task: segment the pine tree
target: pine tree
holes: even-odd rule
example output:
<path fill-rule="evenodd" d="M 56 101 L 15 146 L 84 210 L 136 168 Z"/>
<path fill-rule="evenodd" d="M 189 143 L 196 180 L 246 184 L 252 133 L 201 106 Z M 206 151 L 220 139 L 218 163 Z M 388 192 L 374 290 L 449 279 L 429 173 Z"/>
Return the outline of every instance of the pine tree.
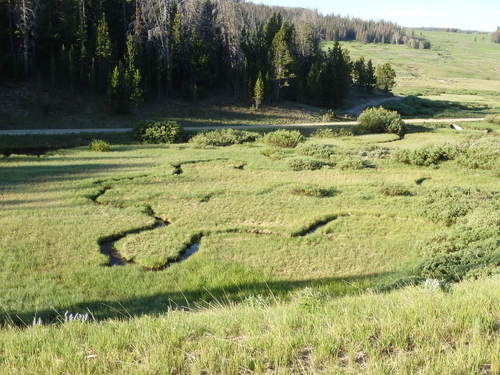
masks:
<path fill-rule="evenodd" d="M 366 86 L 365 86 L 368 91 L 368 92 L 372 92 L 375 87 L 376 87 L 376 83 L 375 70 L 373 66 L 372 60 L 370 59 L 367 64 L 366 69 L 366 83 L 365 81 Z"/>
<path fill-rule="evenodd" d="M 120 61 L 119 64 L 115 66 L 111 74 L 107 92 L 109 107 L 112 112 L 117 113 L 125 113 L 129 111 L 129 98 L 125 83 L 123 66 Z"/>
<path fill-rule="evenodd" d="M 352 71 L 353 83 L 360 88 L 364 88 L 366 87 L 367 75 L 367 66 L 366 68 L 364 57 L 360 57 L 354 62 Z"/>
<path fill-rule="evenodd" d="M 264 83 L 261 72 L 259 72 L 258 77 L 255 84 L 253 92 L 253 97 L 255 105 L 255 107 L 258 111 L 264 99 Z"/>
<path fill-rule="evenodd" d="M 280 30 L 275 36 L 272 43 L 272 62 L 274 93 L 274 99 L 278 100 L 280 96 L 280 89 L 289 86 L 289 80 L 295 78 L 295 74 L 291 72 L 291 66 L 294 61 L 290 44 L 292 43 L 294 30 L 292 26 L 286 23 L 283 23 Z"/>
<path fill-rule="evenodd" d="M 108 26 L 104 12 L 97 26 L 96 47 L 96 53 L 95 51 L 96 61 L 97 88 L 100 92 L 105 86 L 104 85 L 108 80 L 109 72 L 111 65 L 112 53 L 112 49 L 109 31 Z"/>
<path fill-rule="evenodd" d="M 375 76 L 376 74 L 376 84 L 379 89 L 389 93 L 393 87 L 394 87 L 396 83 L 395 79 L 396 77 L 396 73 L 390 64 L 386 63 L 387 64 L 382 64 L 377 66 Z"/>
<path fill-rule="evenodd" d="M 141 73 L 139 69 L 136 69 L 133 75 L 131 85 L 130 95 L 130 99 L 136 106 L 142 102 L 143 100 L 144 93 L 142 87 L 142 77 Z"/>

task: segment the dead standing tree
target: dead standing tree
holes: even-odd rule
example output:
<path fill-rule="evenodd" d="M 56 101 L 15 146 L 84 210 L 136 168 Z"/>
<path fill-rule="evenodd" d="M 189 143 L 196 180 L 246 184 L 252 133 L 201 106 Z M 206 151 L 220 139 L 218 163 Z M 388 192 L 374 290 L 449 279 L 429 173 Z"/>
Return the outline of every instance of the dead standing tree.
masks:
<path fill-rule="evenodd" d="M 229 82 L 231 82 L 235 95 L 239 94 L 239 76 L 238 72 L 242 64 L 244 55 L 241 46 L 241 31 L 244 27 L 244 19 L 241 7 L 237 2 L 230 0 L 214 0 L 215 8 L 215 12 L 216 26 L 219 31 L 220 37 L 226 53 L 225 59 L 229 69 Z"/>
<path fill-rule="evenodd" d="M 164 86 L 162 77 L 166 76 L 167 85 L 171 84 L 172 60 L 172 46 L 173 42 L 172 27 L 175 15 L 178 5 L 176 1 L 170 0 L 136 0 L 136 7 L 141 10 L 136 14 L 136 26 L 135 24 L 136 33 L 144 31 L 147 35 L 148 42 L 154 43 L 158 53 L 158 82 L 157 86 L 159 96 L 162 92 Z M 137 14 L 139 14 L 140 19 L 137 21 Z M 136 40 L 141 37 L 136 34 Z M 143 23 L 139 26 L 137 22 Z"/>
<path fill-rule="evenodd" d="M 39 0 L 15 0 L 15 5 L 17 16 L 17 27 L 20 31 L 22 35 L 22 41 L 21 52 L 25 76 L 29 77 L 31 73 L 32 69 L 33 52 L 35 47 L 34 41 L 37 17 L 37 13 L 39 5 Z"/>

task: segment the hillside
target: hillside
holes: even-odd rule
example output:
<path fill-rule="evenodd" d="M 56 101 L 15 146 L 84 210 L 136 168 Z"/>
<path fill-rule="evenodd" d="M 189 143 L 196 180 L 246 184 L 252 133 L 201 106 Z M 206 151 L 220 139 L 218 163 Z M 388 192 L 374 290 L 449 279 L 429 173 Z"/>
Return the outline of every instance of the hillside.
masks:
<path fill-rule="evenodd" d="M 473 116 L 488 113 L 500 113 L 500 45 L 491 42 L 490 35 L 483 33 L 464 33 L 437 31 L 414 30 L 416 35 L 420 35 L 430 41 L 433 46 L 431 50 L 416 50 L 397 45 L 367 44 L 356 42 L 342 42 L 343 46 L 348 49 L 353 60 L 361 56 L 372 59 L 376 63 L 392 63 L 397 73 L 397 85 L 393 91 L 399 95 L 417 95 L 424 100 L 457 103 L 463 107 L 451 108 L 443 117 L 453 114 L 465 113 Z M 328 48 L 329 44 L 325 43 L 323 47 Z"/>

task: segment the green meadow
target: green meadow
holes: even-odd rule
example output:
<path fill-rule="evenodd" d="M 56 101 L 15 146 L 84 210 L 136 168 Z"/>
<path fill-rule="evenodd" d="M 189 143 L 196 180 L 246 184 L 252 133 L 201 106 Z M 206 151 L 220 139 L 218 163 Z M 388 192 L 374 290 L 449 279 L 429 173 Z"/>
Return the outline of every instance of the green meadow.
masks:
<path fill-rule="evenodd" d="M 342 46 L 349 50 L 350 54 L 353 59 L 363 56 L 367 59 L 372 59 L 375 64 L 384 63 L 390 63 L 394 68 L 397 74 L 397 84 L 393 92 L 398 95 L 411 95 L 418 96 L 421 101 L 420 106 L 427 107 L 431 106 L 438 107 L 431 114 L 437 117 L 481 117 L 485 114 L 500 112 L 500 45 L 491 42 L 490 35 L 485 33 L 458 33 L 439 31 L 426 31 L 416 29 L 415 35 L 429 40 L 432 46 L 429 50 L 418 50 L 401 45 L 379 44 L 368 44 L 357 42 L 341 42 Z M 325 43 L 323 48 L 327 48 L 331 43 Z"/>
<path fill-rule="evenodd" d="M 265 143 L 266 139 L 223 147 L 185 143 L 164 145 L 124 144 L 123 138 L 112 144 L 110 152 L 94 152 L 85 147 L 55 150 L 39 157 L 15 155 L 0 160 L 0 373 L 92 374 L 96 373 L 247 374 L 415 374 L 495 374 L 500 372 L 499 340 L 498 235 L 499 190 L 498 125 L 482 122 L 466 124 L 463 132 L 440 126 L 409 125 L 409 132 L 402 138 L 387 134 L 355 135 L 322 130 L 308 135 L 297 148 L 281 148 Z M 67 314 L 89 314 L 84 321 L 68 321 Z M 450 257 L 434 248 L 449 242 Z M 448 150 L 461 150 L 468 158 Z"/>

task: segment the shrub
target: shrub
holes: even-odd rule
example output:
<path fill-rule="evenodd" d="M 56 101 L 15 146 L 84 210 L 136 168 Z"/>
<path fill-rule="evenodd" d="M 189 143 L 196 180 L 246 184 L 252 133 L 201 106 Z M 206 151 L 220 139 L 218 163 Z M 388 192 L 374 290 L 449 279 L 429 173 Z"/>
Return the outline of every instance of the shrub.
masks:
<path fill-rule="evenodd" d="M 183 137 L 182 129 L 176 122 L 170 121 L 150 121 L 140 124 L 135 130 L 135 138 L 142 143 L 152 144 L 173 143 L 182 141 Z"/>
<path fill-rule="evenodd" d="M 451 187 L 433 190 L 425 197 L 424 202 L 423 214 L 435 222 L 439 222 L 450 225 L 456 222 L 458 218 L 466 215 L 483 204 L 488 200 L 492 198 L 489 194 L 471 188 Z"/>
<path fill-rule="evenodd" d="M 323 114 L 321 119 L 322 121 L 322 122 L 326 123 L 335 121 L 336 117 L 336 114 L 334 110 L 329 110 L 324 114 Z"/>
<path fill-rule="evenodd" d="M 315 185 L 304 185 L 306 186 L 301 186 L 293 188 L 290 193 L 297 195 L 301 195 L 311 197 L 315 197 L 319 198 L 335 196 L 336 190 L 332 188 L 325 188 Z"/>
<path fill-rule="evenodd" d="M 293 148 L 297 147 L 301 143 L 305 141 L 304 137 L 299 131 L 281 130 L 276 131 L 272 132 L 266 134 L 263 139 L 264 143 L 274 146 L 278 147 L 289 148 Z"/>
<path fill-rule="evenodd" d="M 261 154 L 272 159 L 276 160 L 280 160 L 288 156 L 288 153 L 281 149 L 275 148 L 265 148 L 260 151 Z"/>
<path fill-rule="evenodd" d="M 354 136 L 353 132 L 344 128 L 327 128 L 323 129 L 318 129 L 313 132 L 311 136 L 317 138 L 328 138 L 343 137 Z"/>
<path fill-rule="evenodd" d="M 308 143 L 310 144 L 304 144 L 300 145 L 297 149 L 297 153 L 301 155 L 325 159 L 329 159 L 332 154 L 333 156 L 335 146 L 331 145 L 323 144 Z"/>
<path fill-rule="evenodd" d="M 387 148 L 377 146 L 373 146 L 371 147 L 370 147 L 366 150 L 360 152 L 358 156 L 365 157 L 376 159 L 384 159 L 390 156 L 390 150 Z"/>
<path fill-rule="evenodd" d="M 97 140 L 92 140 L 90 144 L 89 143 L 89 148 L 91 151 L 102 152 L 107 152 L 111 151 L 111 147 L 109 143 L 103 140 L 95 139 Z"/>
<path fill-rule="evenodd" d="M 465 167 L 473 169 L 500 169 L 500 143 L 498 140 L 485 138 L 466 142 L 460 147 L 460 152 L 456 154 L 456 159 L 459 164 Z"/>
<path fill-rule="evenodd" d="M 410 196 L 412 195 L 411 191 L 410 191 L 403 186 L 401 185 L 387 185 L 382 187 L 380 191 L 382 195 L 391 196 Z"/>
<path fill-rule="evenodd" d="M 323 162 L 315 159 L 309 158 L 293 158 L 288 161 L 288 166 L 291 170 L 295 171 L 312 170 L 316 170 L 320 169 L 327 164 Z"/>
<path fill-rule="evenodd" d="M 439 255 L 422 261 L 417 268 L 420 275 L 424 277 L 434 278 L 449 281 L 460 281 L 469 273 L 474 270 L 490 266 L 500 266 L 500 250 L 497 249 L 494 253 L 482 252 L 478 250 L 465 250 L 449 254 Z"/>
<path fill-rule="evenodd" d="M 379 108 L 368 108 L 359 116 L 358 120 L 361 126 L 370 132 L 377 133 L 394 133 L 401 137 L 406 133 L 406 127 L 401 117 L 397 112 L 384 109 L 381 107 Z"/>
<path fill-rule="evenodd" d="M 458 154 L 458 147 L 450 144 L 445 144 L 443 145 L 439 145 L 425 146 L 414 150 L 402 149 L 396 150 L 393 155 L 394 160 L 407 164 L 422 166 L 427 166 L 436 165 L 443 161 L 451 160 Z"/>
<path fill-rule="evenodd" d="M 238 144 L 242 144 L 248 142 L 253 142 L 261 136 L 258 133 L 233 129 L 218 129 L 216 130 L 199 133 L 192 137 L 189 142 L 197 146 L 205 147 L 206 146 L 228 146 Z"/>
<path fill-rule="evenodd" d="M 387 292 L 405 287 L 412 286 L 416 286 L 422 284 L 427 280 L 423 277 L 419 276 L 409 276 L 406 277 L 383 283 L 376 285 L 373 289 L 374 292 L 378 292 L 382 293 Z"/>
<path fill-rule="evenodd" d="M 500 125 L 500 115 L 490 115 L 486 116 L 485 120 L 490 123 Z"/>
<path fill-rule="evenodd" d="M 427 257 L 417 268 L 419 274 L 423 276 L 443 279 L 451 281 L 457 281 L 465 278 L 476 278 L 490 274 L 500 266 L 500 239 L 498 235 L 500 231 L 500 212 L 492 205 L 487 205 L 459 219 L 457 224 L 452 231 L 435 236 L 421 245 L 420 249 Z"/>
<path fill-rule="evenodd" d="M 354 157 L 350 157 L 342 159 L 336 163 L 336 167 L 342 170 L 346 170 L 350 169 L 354 170 L 358 170 L 366 168 L 370 165 L 364 160 L 360 158 Z"/>

